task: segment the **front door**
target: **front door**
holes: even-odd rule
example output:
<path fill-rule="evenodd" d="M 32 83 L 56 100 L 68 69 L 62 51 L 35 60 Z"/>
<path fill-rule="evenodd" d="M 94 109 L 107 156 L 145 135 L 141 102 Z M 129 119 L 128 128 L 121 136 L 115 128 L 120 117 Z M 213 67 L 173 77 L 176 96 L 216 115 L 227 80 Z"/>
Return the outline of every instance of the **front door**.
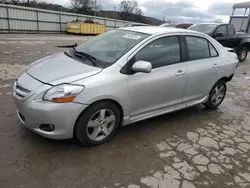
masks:
<path fill-rule="evenodd" d="M 137 117 L 152 113 L 156 113 L 167 108 L 170 108 L 178 104 L 182 103 L 182 99 L 186 81 L 187 72 L 186 67 L 186 63 L 182 61 L 181 54 L 181 50 L 179 41 L 179 37 L 175 36 L 169 36 L 167 37 L 159 38 L 146 45 L 134 56 L 133 60 L 134 62 L 142 60 L 152 63 L 152 73 L 136 73 L 128 76 L 129 95 L 130 99 L 129 101 L 131 107 L 130 112 L 131 112 L 130 116 L 132 120 Z"/>

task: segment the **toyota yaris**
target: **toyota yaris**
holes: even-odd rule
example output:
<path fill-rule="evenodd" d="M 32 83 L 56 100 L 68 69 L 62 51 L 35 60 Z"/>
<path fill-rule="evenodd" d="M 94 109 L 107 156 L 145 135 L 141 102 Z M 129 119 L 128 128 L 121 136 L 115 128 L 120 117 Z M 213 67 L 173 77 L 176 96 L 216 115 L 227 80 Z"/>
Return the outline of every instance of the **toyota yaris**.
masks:
<path fill-rule="evenodd" d="M 225 96 L 227 88 L 226 83 L 231 80 L 238 63 L 236 54 L 229 52 L 216 41 L 207 35 L 193 31 L 171 28 L 145 26 L 139 27 L 122 28 L 105 33 L 65 52 L 56 54 L 36 61 L 28 66 L 25 72 L 14 82 L 13 93 L 19 119 L 28 129 L 42 136 L 53 139 L 67 139 L 75 137 L 84 144 L 95 145 L 103 143 L 112 137 L 120 125 L 125 125 L 156 116 L 189 107 L 198 104 L 202 104 L 211 109 L 217 108 L 222 102 Z"/>

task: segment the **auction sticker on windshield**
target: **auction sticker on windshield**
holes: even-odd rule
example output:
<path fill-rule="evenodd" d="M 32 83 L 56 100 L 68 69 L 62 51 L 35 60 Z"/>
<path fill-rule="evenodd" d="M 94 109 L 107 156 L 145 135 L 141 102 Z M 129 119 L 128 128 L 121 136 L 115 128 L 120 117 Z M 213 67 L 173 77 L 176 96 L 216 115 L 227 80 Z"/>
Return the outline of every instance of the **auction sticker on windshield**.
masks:
<path fill-rule="evenodd" d="M 134 39 L 132 40 L 137 40 L 141 38 L 141 36 L 131 34 L 127 34 L 123 36 L 123 38 Z"/>

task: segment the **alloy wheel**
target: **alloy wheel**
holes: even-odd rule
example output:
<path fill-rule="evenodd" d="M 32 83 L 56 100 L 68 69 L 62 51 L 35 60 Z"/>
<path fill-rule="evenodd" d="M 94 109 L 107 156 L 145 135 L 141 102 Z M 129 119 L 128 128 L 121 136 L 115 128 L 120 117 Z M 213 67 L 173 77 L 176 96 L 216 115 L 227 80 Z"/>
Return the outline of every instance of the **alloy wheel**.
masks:
<path fill-rule="evenodd" d="M 242 50 L 240 57 L 241 59 L 245 59 L 247 55 L 247 50 L 243 49 L 245 50 Z"/>
<path fill-rule="evenodd" d="M 86 127 L 87 136 L 93 141 L 100 141 L 106 138 L 110 135 L 114 128 L 115 127 L 116 119 L 114 112 L 108 109 L 102 109 L 93 114 L 91 118 L 90 118 Z"/>
<path fill-rule="evenodd" d="M 220 84 L 221 85 L 217 85 L 214 90 L 212 95 L 211 100 L 212 104 L 216 106 L 217 105 L 221 103 L 225 95 L 226 91 L 226 87 L 224 85 Z"/>

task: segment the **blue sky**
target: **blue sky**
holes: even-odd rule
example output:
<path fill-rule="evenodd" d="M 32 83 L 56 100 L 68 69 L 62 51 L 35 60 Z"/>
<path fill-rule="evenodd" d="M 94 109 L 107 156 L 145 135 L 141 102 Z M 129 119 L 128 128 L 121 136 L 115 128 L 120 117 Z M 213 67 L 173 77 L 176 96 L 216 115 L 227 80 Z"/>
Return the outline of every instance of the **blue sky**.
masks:
<path fill-rule="evenodd" d="M 234 3 L 243 2 L 247 0 L 188 0 L 190 1 L 182 0 L 137 0 L 140 7 L 143 11 L 144 15 L 154 17 L 159 19 L 163 19 L 163 17 L 167 20 L 172 20 L 178 22 L 190 22 L 194 23 L 199 22 L 212 22 L 220 17 L 224 22 L 228 22 L 230 15 L 232 11 L 232 7 Z M 114 10 L 115 8 L 119 9 L 119 4 L 122 0 L 97 0 L 98 4 L 101 4 L 104 10 Z M 60 4 L 67 7 L 71 5 L 69 0 L 42 0 L 44 1 L 57 4 Z"/>

